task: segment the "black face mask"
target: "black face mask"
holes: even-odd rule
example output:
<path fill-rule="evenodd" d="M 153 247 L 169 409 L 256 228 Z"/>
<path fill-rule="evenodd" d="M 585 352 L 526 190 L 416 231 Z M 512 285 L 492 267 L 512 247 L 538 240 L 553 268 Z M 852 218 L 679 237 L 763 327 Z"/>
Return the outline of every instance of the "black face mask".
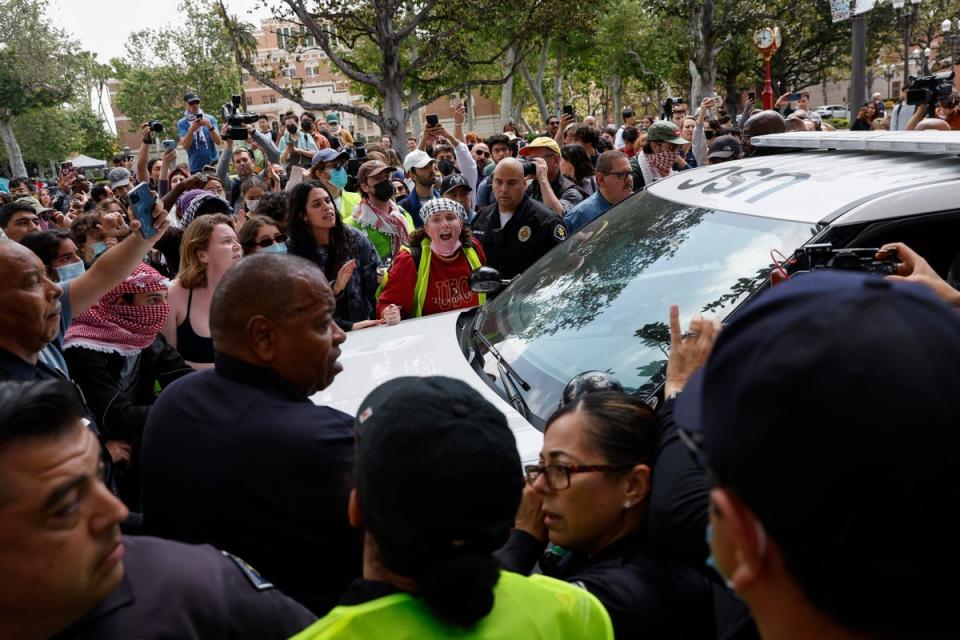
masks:
<path fill-rule="evenodd" d="M 298 130 L 298 129 L 297 125 L 293 124 L 288 124 L 286 127 L 287 131 L 291 134 L 296 134 Z"/>
<path fill-rule="evenodd" d="M 380 201 L 385 202 L 389 200 L 395 195 L 396 191 L 395 187 L 390 180 L 385 180 L 385 181 L 378 183 L 374 186 L 374 197 Z"/>
<path fill-rule="evenodd" d="M 453 161 L 448 159 L 443 159 L 438 162 L 438 168 L 443 176 L 448 176 L 452 174 L 455 169 L 455 165 Z"/>

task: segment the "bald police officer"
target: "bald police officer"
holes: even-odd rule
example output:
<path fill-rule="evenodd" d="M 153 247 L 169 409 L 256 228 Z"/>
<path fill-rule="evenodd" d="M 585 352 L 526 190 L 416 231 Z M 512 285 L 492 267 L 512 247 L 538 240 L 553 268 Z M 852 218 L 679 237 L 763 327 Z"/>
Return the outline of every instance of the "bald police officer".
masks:
<path fill-rule="evenodd" d="M 509 279 L 519 275 L 548 251 L 566 238 L 566 229 L 561 218 L 542 204 L 534 200 L 525 192 L 526 184 L 523 167 L 519 161 L 513 158 L 505 158 L 498 163 L 493 173 L 493 191 L 496 202 L 480 211 L 471 226 L 472 232 L 482 243 L 487 259 L 487 264 L 497 269 L 502 277 Z"/>
<path fill-rule="evenodd" d="M 119 525 L 128 515 L 125 506 L 103 485 L 99 443 L 82 421 L 84 410 L 75 388 L 64 379 L 0 382 L 0 576 L 0 640 L 68 639 L 95 638 L 102 640 L 138 638 L 286 638 L 315 621 L 311 612 L 278 591 L 244 563 L 209 546 L 187 545 L 154 538 L 121 537 Z"/>

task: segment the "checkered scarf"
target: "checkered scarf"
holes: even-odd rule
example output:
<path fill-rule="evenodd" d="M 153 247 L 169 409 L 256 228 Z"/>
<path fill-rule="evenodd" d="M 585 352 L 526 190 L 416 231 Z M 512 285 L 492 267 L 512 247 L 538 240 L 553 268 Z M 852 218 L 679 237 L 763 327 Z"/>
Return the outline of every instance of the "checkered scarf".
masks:
<path fill-rule="evenodd" d="M 127 279 L 107 293 L 92 307 L 75 318 L 65 336 L 64 348 L 81 347 L 107 353 L 118 353 L 126 356 L 135 355 L 152 344 L 170 313 L 170 305 L 165 303 L 160 305 L 130 305 L 117 303 L 124 294 L 145 292 L 166 291 L 168 280 L 146 264 L 140 264 Z"/>

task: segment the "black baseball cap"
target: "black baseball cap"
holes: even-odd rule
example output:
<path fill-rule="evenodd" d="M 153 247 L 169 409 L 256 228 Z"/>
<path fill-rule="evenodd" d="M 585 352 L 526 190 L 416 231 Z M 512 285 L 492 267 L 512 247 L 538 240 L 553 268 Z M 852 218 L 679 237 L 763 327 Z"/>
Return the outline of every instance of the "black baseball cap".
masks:
<path fill-rule="evenodd" d="M 820 272 L 796 277 L 766 292 L 747 306 L 721 333 L 704 368 L 694 375 L 676 401 L 675 420 L 691 436 L 718 485 L 731 489 L 757 517 L 781 551 L 788 570 L 814 605 L 846 625 L 891 630 L 930 628 L 947 623 L 960 565 L 954 546 L 960 535 L 960 348 L 960 316 L 925 287 L 860 273 Z"/>
<path fill-rule="evenodd" d="M 188 103 L 201 101 L 199 94 L 193 91 L 188 91 L 184 96 L 184 102 Z"/>
<path fill-rule="evenodd" d="M 709 151 L 708 159 L 739 159 L 742 154 L 740 141 L 735 137 L 731 135 L 724 135 L 716 138 Z"/>
<path fill-rule="evenodd" d="M 358 440 L 357 488 L 366 524 L 377 540 L 410 559 L 450 557 L 465 553 L 490 554 L 505 541 L 514 522 L 524 483 L 516 441 L 503 414 L 471 387 L 458 379 L 437 377 L 401 377 L 380 385 L 361 402 L 355 424 Z"/>
<path fill-rule="evenodd" d="M 442 179 L 440 190 L 441 195 L 444 196 L 454 189 L 461 187 L 465 188 L 469 191 L 473 191 L 467 179 L 461 174 L 455 172 Z"/>

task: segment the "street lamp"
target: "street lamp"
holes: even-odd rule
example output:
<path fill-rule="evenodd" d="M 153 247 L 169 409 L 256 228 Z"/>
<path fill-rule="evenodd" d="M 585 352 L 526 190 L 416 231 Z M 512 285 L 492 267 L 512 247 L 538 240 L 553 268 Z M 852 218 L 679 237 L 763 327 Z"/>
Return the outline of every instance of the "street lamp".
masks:
<path fill-rule="evenodd" d="M 903 86 L 906 87 L 909 81 L 909 53 L 910 33 L 917 21 L 918 8 L 915 8 L 911 11 L 906 8 L 906 0 L 892 0 L 893 7 L 898 11 L 898 23 L 904 35 L 904 75 Z M 910 0 L 910 4 L 915 7 L 920 4 L 921 0 Z"/>
<path fill-rule="evenodd" d="M 881 65 L 881 69 L 883 76 L 887 81 L 888 85 L 888 89 L 887 96 L 892 98 L 892 90 L 891 83 L 892 79 L 896 74 L 896 65 L 892 64 L 885 65 Z"/>
<path fill-rule="evenodd" d="M 952 28 L 955 24 L 960 30 L 960 19 L 952 23 L 950 19 L 946 19 L 940 24 L 944 39 L 950 41 L 951 49 L 950 65 L 951 70 L 955 64 L 956 54 L 956 48 L 959 41 L 960 43 L 960 33 L 951 33 Z"/>

